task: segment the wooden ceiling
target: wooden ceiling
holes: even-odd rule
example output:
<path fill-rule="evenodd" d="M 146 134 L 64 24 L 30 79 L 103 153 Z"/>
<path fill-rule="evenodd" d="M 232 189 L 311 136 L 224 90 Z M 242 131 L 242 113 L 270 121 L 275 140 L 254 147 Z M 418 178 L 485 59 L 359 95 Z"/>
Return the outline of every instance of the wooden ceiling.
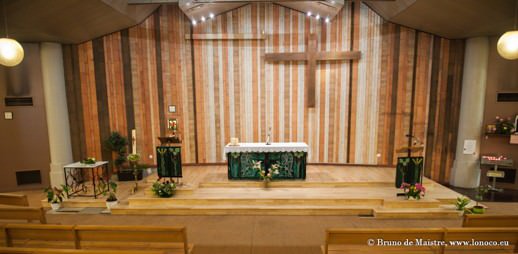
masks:
<path fill-rule="evenodd" d="M 389 21 L 452 39 L 482 36 L 497 36 L 503 34 L 505 31 L 513 29 L 515 4 L 518 0 L 396 0 L 392 2 L 383 2 L 365 1 L 366 4 Z"/>
<path fill-rule="evenodd" d="M 4 2 L 8 21 L 7 21 L 9 36 L 23 42 L 34 42 L 45 41 L 65 43 L 77 43 L 85 41 L 135 25 L 139 23 L 148 16 L 159 6 L 158 4 L 136 5 L 128 5 L 126 0 L 13 0 L 0 0 Z M 0 36 L 5 37 L 4 20 L 4 11 L 0 12 L 1 18 Z"/>

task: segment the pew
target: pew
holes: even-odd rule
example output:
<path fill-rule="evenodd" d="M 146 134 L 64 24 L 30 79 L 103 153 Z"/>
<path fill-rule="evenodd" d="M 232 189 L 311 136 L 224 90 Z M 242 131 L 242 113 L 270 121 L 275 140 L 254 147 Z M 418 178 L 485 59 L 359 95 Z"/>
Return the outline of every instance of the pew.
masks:
<path fill-rule="evenodd" d="M 0 207 L 0 220 L 26 220 L 29 222 L 38 221 L 42 224 L 46 224 L 45 212 L 44 208 L 30 207 L 18 207 L 13 206 L 9 207 Z"/>
<path fill-rule="evenodd" d="M 496 215 L 474 214 L 466 214 L 464 216 L 463 223 L 462 227 L 518 227 L 518 215 Z"/>
<path fill-rule="evenodd" d="M 166 250 L 170 253 L 181 253 L 188 254 L 191 248 L 187 242 L 185 227 L 155 226 L 123 226 L 101 225 L 79 225 L 75 227 L 79 248 L 100 248 L 104 249 L 108 248 L 141 249 L 161 249 Z"/>
<path fill-rule="evenodd" d="M 22 194 L 16 194 L 4 193 L 0 193 L 0 205 L 20 206 L 29 206 L 29 204 L 27 196 Z"/>
<path fill-rule="evenodd" d="M 60 249 L 38 248 L 29 248 L 7 247 L 0 247 L 0 254 L 165 254 L 165 251 L 135 250 L 95 250 L 73 249 Z"/>
<path fill-rule="evenodd" d="M 441 253 L 440 247 L 436 246 L 400 246 L 396 244 L 398 241 L 402 244 L 408 239 L 415 239 L 417 238 L 435 240 L 442 240 L 444 232 L 443 228 L 431 228 L 427 229 L 415 228 L 352 228 L 336 229 L 332 228 L 327 230 L 326 235 L 326 243 L 323 247 L 323 253 L 327 254 L 350 253 L 399 253 L 403 250 L 418 254 Z M 378 242 L 378 238 L 387 242 Z M 385 246 L 380 246 L 382 244 Z"/>
<path fill-rule="evenodd" d="M 13 247 L 49 248 L 64 249 L 98 249 L 105 250 L 109 249 L 128 250 L 147 250 L 166 251 L 166 253 L 178 253 L 187 254 L 191 252 L 193 246 L 187 243 L 185 227 L 156 226 L 126 226 L 104 225 L 51 225 L 29 224 L 9 224 L 1 226 L 6 247 Z"/>
<path fill-rule="evenodd" d="M 489 254 L 498 253 L 518 253 L 518 227 L 512 228 L 508 228 L 431 228 L 427 229 L 415 228 L 386 228 L 366 229 L 358 228 L 336 229 L 328 229 L 326 233 L 326 240 L 325 245 L 321 247 L 324 254 L 353 253 L 401 253 L 402 251 L 410 253 L 485 253 Z M 428 242 L 437 241 L 443 241 L 445 245 L 439 244 L 424 246 L 415 246 L 416 239 L 422 239 Z M 415 243 L 411 246 L 404 243 L 408 240 Z M 385 244 L 385 246 L 380 246 L 381 243 Z M 482 246 L 487 243 L 489 246 Z M 381 238 L 384 242 L 379 242 Z"/>

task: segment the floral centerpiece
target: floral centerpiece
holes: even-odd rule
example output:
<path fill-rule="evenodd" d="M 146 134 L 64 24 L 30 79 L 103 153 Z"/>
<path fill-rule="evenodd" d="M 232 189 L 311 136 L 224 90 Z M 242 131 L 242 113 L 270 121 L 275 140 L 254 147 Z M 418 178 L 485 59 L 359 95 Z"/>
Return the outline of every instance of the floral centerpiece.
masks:
<path fill-rule="evenodd" d="M 279 173 L 279 165 L 277 164 L 272 164 L 269 171 L 267 172 L 266 173 L 266 169 L 263 169 L 261 163 L 263 162 L 259 161 L 253 161 L 253 168 L 258 171 L 260 177 L 264 184 L 264 187 L 268 187 L 268 184 L 271 180 L 272 182 L 273 176 L 280 174 Z"/>
<path fill-rule="evenodd" d="M 152 189 L 151 189 L 154 195 L 155 195 L 162 198 L 168 198 L 173 196 L 175 192 L 176 188 L 176 186 L 174 182 L 164 181 L 166 182 L 161 182 L 157 181 L 152 185 Z"/>
<path fill-rule="evenodd" d="M 400 188 L 404 190 L 405 196 L 406 194 L 407 199 L 411 200 L 413 199 L 418 200 L 424 197 L 425 195 L 426 190 L 424 186 L 422 184 L 418 183 L 415 184 L 403 183 Z"/>
<path fill-rule="evenodd" d="M 92 165 L 96 163 L 96 159 L 93 157 L 88 157 L 80 162 L 83 164 Z"/>

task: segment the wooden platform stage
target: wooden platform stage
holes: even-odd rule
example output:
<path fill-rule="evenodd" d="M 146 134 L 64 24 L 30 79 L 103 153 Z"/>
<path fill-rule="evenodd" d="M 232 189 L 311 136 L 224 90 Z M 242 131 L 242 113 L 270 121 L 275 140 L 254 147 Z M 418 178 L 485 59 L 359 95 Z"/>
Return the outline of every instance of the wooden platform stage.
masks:
<path fill-rule="evenodd" d="M 457 197 L 461 195 L 429 179 L 423 180 L 427 191 L 426 197 L 418 201 L 409 201 L 395 195 L 401 191 L 394 187 L 395 168 L 347 166 L 309 165 L 307 169 L 307 179 L 303 181 L 273 181 L 266 190 L 259 181 L 227 180 L 227 166 L 184 166 L 184 176 L 175 196 L 171 198 L 158 198 L 153 196 L 150 190 L 152 184 L 157 178 L 152 174 L 140 183 L 140 191 L 134 194 L 118 194 L 122 198 L 121 203 L 110 213 L 121 215 L 346 215 L 369 216 L 382 219 L 406 218 L 405 219 L 419 218 L 440 219 L 457 218 L 461 215 L 454 208 L 453 203 Z M 64 203 L 66 207 L 104 206 L 103 200 L 82 199 L 70 199 Z"/>

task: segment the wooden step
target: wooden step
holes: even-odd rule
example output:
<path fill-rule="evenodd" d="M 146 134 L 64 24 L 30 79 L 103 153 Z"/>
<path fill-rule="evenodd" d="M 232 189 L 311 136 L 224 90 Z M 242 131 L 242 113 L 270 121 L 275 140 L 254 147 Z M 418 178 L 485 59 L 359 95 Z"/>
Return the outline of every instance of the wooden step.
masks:
<path fill-rule="evenodd" d="M 418 200 L 414 200 L 394 199 L 384 200 L 383 207 L 384 208 L 438 208 L 443 204 L 439 201 L 435 199 L 431 199 L 423 198 L 425 199 Z"/>
<path fill-rule="evenodd" d="M 361 206 L 336 206 L 294 205 L 212 205 L 180 206 L 182 205 L 163 205 L 161 206 L 155 206 L 151 208 L 141 207 L 119 206 L 111 210 L 111 214 L 128 215 L 286 215 L 303 216 L 314 215 L 337 216 L 372 216 L 373 212 L 372 208 Z"/>
<path fill-rule="evenodd" d="M 236 198 L 214 197 L 200 198 L 178 197 L 168 198 L 146 197 L 131 197 L 133 198 L 128 198 L 129 206 L 134 208 L 141 207 L 150 207 L 166 205 L 245 205 L 360 205 L 374 207 L 382 206 L 383 199 L 375 199 L 329 198 Z"/>
<path fill-rule="evenodd" d="M 269 188 L 330 188 L 353 187 L 392 187 L 394 183 L 390 182 L 310 182 L 302 180 L 291 180 L 289 181 L 274 181 L 269 183 Z M 265 185 L 260 181 L 234 180 L 236 181 L 224 182 L 200 182 L 198 187 L 201 188 L 261 188 Z"/>
<path fill-rule="evenodd" d="M 387 208 L 374 208 L 373 213 L 374 217 L 378 219 L 457 219 L 461 217 L 462 213 L 453 209 L 435 208 Z"/>

